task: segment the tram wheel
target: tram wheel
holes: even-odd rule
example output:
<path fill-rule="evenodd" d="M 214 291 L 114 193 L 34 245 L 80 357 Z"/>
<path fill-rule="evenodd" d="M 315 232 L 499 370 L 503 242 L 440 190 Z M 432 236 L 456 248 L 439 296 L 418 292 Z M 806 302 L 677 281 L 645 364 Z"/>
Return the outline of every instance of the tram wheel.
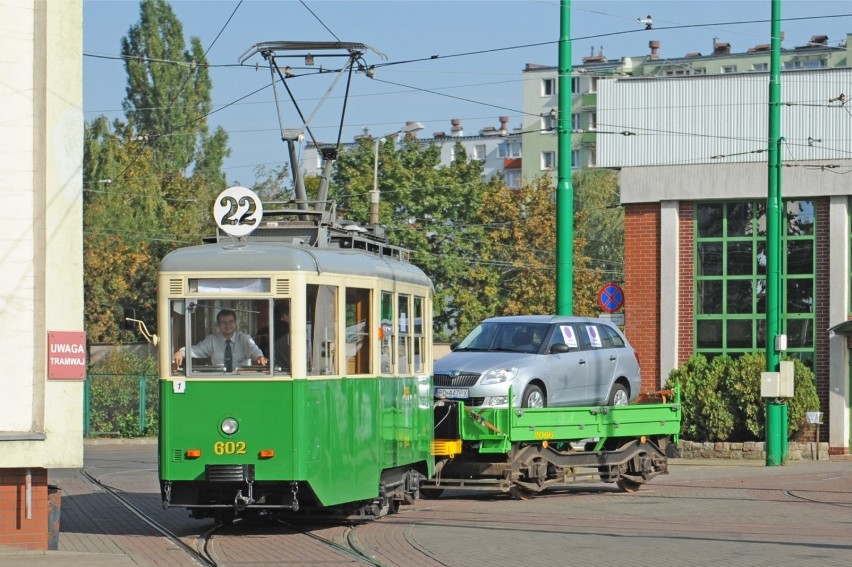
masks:
<path fill-rule="evenodd" d="M 528 500 L 536 496 L 536 492 L 535 491 L 515 485 L 514 485 L 509 488 L 509 493 L 513 499 L 518 500 Z"/>
<path fill-rule="evenodd" d="M 641 483 L 633 482 L 635 481 L 628 480 L 622 477 L 616 481 L 617 486 L 624 492 L 630 493 L 634 493 L 638 491 L 641 486 Z"/>

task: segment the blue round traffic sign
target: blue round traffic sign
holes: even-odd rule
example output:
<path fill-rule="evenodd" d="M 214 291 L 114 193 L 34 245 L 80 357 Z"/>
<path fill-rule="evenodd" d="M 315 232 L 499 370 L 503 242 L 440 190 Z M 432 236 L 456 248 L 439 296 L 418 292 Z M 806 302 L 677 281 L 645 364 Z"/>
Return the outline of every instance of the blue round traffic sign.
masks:
<path fill-rule="evenodd" d="M 623 291 L 619 285 L 614 283 L 607 283 L 598 291 L 598 301 L 601 308 L 608 313 L 612 313 L 622 308 L 624 304 L 624 295 Z"/>

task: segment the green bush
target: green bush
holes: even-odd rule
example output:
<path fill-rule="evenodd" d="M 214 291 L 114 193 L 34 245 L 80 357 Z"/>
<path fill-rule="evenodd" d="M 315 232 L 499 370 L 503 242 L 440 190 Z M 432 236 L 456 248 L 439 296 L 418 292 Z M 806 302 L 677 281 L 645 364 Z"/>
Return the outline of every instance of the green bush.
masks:
<path fill-rule="evenodd" d="M 719 357 L 710 362 L 702 355 L 693 355 L 685 364 L 671 373 L 666 387 L 672 387 L 678 383 L 681 388 L 683 413 L 681 433 L 684 437 L 695 440 L 724 441 L 728 439 L 734 424 L 732 410 L 723 388 L 724 376 L 731 359 L 725 356 Z"/>
<path fill-rule="evenodd" d="M 159 397 L 157 377 L 155 373 L 156 359 L 150 356 L 141 357 L 119 349 L 115 349 L 101 361 L 90 368 L 88 377 L 89 409 L 89 419 L 88 430 L 89 434 L 110 434 L 122 437 L 156 436 L 158 429 L 158 407 Z M 144 378 L 145 388 L 145 410 L 144 423 L 140 424 L 140 380 Z"/>
<path fill-rule="evenodd" d="M 766 403 L 760 395 L 761 383 L 761 373 L 766 367 L 765 353 L 747 353 L 735 359 L 725 356 L 715 357 L 711 363 L 701 354 L 694 355 L 683 365 L 670 374 L 666 387 L 681 384 L 683 415 L 681 434 L 688 439 L 699 441 L 745 441 L 760 440 L 764 438 Z M 804 425 L 805 412 L 819 410 L 819 401 L 816 391 L 813 372 L 798 360 L 794 359 L 794 397 L 787 399 L 788 423 L 788 437 L 794 436 Z"/>

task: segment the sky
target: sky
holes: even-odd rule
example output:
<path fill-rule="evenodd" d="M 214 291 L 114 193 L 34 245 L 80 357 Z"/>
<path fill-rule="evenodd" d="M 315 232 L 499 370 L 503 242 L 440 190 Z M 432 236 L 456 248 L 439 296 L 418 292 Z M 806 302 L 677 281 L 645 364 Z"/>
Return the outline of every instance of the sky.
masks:
<path fill-rule="evenodd" d="M 368 65 L 378 65 L 373 80 L 358 72 L 352 78 L 341 136 L 344 143 L 367 131 L 376 137 L 395 132 L 411 120 L 425 125 L 418 138 L 450 131 L 452 119 L 459 119 L 467 135 L 487 126 L 499 127 L 499 116 L 508 116 L 510 129 L 521 128 L 523 68 L 529 63 L 558 65 L 561 10 L 558 0 L 381 0 L 177 0 L 169 2 L 184 28 L 185 39 L 198 36 L 206 52 L 213 84 L 211 126 L 226 129 L 232 154 L 224 163 L 228 184 L 252 185 L 258 165 L 268 169 L 288 164 L 286 145 L 280 140 L 278 125 L 279 109 L 286 128 L 299 128 L 303 124 L 283 89 L 279 91 L 280 104 L 276 106 L 268 63 L 257 53 L 240 66 L 239 58 L 257 43 L 273 41 L 336 41 L 364 43 L 374 49 L 363 56 Z M 731 44 L 732 54 L 770 41 L 771 0 L 571 1 L 572 62 L 579 65 L 583 57 L 603 51 L 608 59 L 649 54 L 648 41 L 660 40 L 660 58 L 681 57 L 690 52 L 710 53 L 715 38 Z M 84 110 L 87 123 L 101 115 L 122 120 L 127 75 L 119 57 L 121 40 L 139 20 L 139 0 L 84 0 Z M 852 3 L 845 1 L 781 1 L 783 48 L 805 45 L 813 35 L 828 35 L 830 45 L 839 45 L 852 30 Z M 343 109 L 345 78 L 333 86 L 335 73 L 311 73 L 302 59 L 287 60 L 287 64 L 306 69 L 288 83 L 319 142 L 336 142 Z M 654 19 L 652 31 L 636 21 L 649 15 Z"/>

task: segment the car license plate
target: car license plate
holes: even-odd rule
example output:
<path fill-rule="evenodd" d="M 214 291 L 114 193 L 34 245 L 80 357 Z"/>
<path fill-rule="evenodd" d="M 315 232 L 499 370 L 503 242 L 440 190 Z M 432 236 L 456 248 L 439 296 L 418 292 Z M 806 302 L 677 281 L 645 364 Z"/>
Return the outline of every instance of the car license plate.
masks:
<path fill-rule="evenodd" d="M 468 399 L 468 390 L 465 388 L 435 388 L 435 398 L 458 399 Z"/>

